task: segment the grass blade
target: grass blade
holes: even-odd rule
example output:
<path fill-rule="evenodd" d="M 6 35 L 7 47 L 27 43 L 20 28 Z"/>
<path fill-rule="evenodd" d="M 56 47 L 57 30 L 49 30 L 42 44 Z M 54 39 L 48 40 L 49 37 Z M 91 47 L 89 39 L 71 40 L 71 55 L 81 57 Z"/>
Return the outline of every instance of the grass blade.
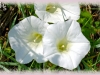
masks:
<path fill-rule="evenodd" d="M 0 65 L 0 68 L 3 68 L 5 70 L 3 71 L 10 72 L 7 68 L 2 65 Z"/>

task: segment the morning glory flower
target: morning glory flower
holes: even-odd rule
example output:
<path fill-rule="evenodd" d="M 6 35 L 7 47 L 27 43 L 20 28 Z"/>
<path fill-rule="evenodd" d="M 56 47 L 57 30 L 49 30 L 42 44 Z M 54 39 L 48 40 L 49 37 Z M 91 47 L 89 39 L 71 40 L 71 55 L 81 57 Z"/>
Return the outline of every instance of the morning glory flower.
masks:
<path fill-rule="evenodd" d="M 69 20 L 65 22 L 60 22 L 53 24 L 49 26 L 48 27 L 45 34 L 43 39 L 44 53 L 43 53 L 45 58 L 46 58 L 52 63 L 59 66 L 64 68 L 67 69 L 71 70 L 77 67 L 81 61 L 89 51 L 90 49 L 90 43 L 82 33 L 81 30 L 79 23 L 73 20 Z"/>
<path fill-rule="evenodd" d="M 41 3 L 34 3 L 35 12 L 39 18 L 45 21 L 46 22 L 55 23 L 61 21 L 68 20 L 66 19 L 78 20 L 80 17 L 80 8 L 78 3 L 71 3 L 73 4 L 65 3 L 43 3 L 45 4 Z"/>
<path fill-rule="evenodd" d="M 40 20 L 40 19 L 33 16 L 29 16 L 31 17 L 28 17 L 24 19 L 17 24 L 10 30 L 8 34 L 9 40 L 11 47 L 15 52 L 15 56 L 17 61 L 23 64 L 24 64 L 28 63 L 32 61 L 32 59 L 34 59 L 39 63 L 45 62 L 46 60 L 47 59 L 43 59 L 43 44 L 42 39 L 46 29 L 48 25 L 48 24 L 43 21 Z"/>

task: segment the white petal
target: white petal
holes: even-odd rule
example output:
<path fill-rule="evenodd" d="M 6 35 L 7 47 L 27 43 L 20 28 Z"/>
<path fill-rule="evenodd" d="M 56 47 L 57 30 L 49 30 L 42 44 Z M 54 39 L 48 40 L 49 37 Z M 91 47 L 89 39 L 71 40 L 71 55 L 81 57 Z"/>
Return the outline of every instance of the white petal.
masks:
<path fill-rule="evenodd" d="M 45 21 L 46 22 L 50 22 L 55 23 L 60 21 L 64 21 L 64 19 L 67 20 L 67 19 L 78 20 L 80 17 L 80 8 L 78 3 L 73 3 L 75 4 L 71 3 L 73 4 L 61 3 L 63 4 L 58 3 L 58 6 L 56 7 L 58 7 L 56 11 L 57 12 L 51 13 L 50 13 L 46 11 L 46 7 L 48 3 L 43 3 L 45 4 L 41 3 L 42 4 L 38 3 L 34 3 L 35 12 L 40 19 Z M 57 4 L 56 2 L 55 4 Z"/>
<path fill-rule="evenodd" d="M 28 17 L 19 22 L 15 27 L 15 28 L 17 32 L 20 36 L 21 38 L 25 39 L 25 37 L 26 37 L 32 33 L 35 32 L 37 32 L 43 35 L 44 35 L 45 29 L 46 31 L 47 26 L 48 26 L 50 25 L 46 23 L 40 20 L 40 19 L 33 16 L 29 16 L 31 17 Z"/>
<path fill-rule="evenodd" d="M 16 33 L 14 29 L 15 28 L 11 29 L 9 33 L 8 32 L 9 40 L 11 47 L 15 52 L 16 60 L 21 63 L 25 64 L 30 62 L 31 60 L 32 62 L 32 59 L 36 58 L 36 55 L 26 44 L 20 37 L 17 33 L 17 31 Z M 27 58 L 28 58 L 28 59 L 27 60 Z"/>
<path fill-rule="evenodd" d="M 70 57 L 67 53 L 63 54 L 62 54 L 56 53 L 58 54 L 55 54 L 48 58 L 50 62 L 61 67 L 71 70 L 75 68 L 72 61 Z"/>
<path fill-rule="evenodd" d="M 64 23 L 64 20 L 61 9 L 60 8 L 56 8 L 58 9 L 53 13 L 46 12 L 44 17 L 44 21 L 49 22 L 55 23 L 58 22 L 63 21 Z"/>
<path fill-rule="evenodd" d="M 79 15 L 80 15 L 80 7 L 78 3 L 63 3 L 61 4 L 60 4 L 63 9 L 72 13 L 72 14 Z"/>
<path fill-rule="evenodd" d="M 55 36 L 57 37 L 55 38 L 61 38 L 66 36 L 67 32 L 69 29 L 72 22 L 72 20 L 69 20 L 65 22 L 59 22 L 55 24 L 50 25 L 47 29 L 47 31 L 51 33 Z"/>
<path fill-rule="evenodd" d="M 40 4 L 40 5 L 35 3 L 34 8 L 35 6 L 35 12 L 40 19 L 45 21 L 46 22 L 50 22 L 55 23 L 59 21 L 64 21 L 64 19 L 62 15 L 61 9 L 59 8 L 57 8 L 56 12 L 52 13 L 47 12 L 46 9 L 46 5 L 48 4 Z"/>
<path fill-rule="evenodd" d="M 20 36 L 20 37 L 24 38 L 25 37 L 29 34 L 31 34 L 29 33 L 33 31 L 32 28 L 31 24 L 30 24 L 29 20 L 31 20 L 31 17 L 27 17 L 29 18 L 26 18 L 21 21 L 16 25 L 14 26 L 16 31 Z"/>
<path fill-rule="evenodd" d="M 32 30 L 36 32 L 36 31 L 41 34 L 44 35 L 46 29 L 49 25 L 49 24 L 45 22 L 40 20 L 40 19 L 33 16 L 29 17 L 32 19 L 29 21 L 31 24 L 33 29 Z"/>
<path fill-rule="evenodd" d="M 35 11 L 35 12 L 41 20 L 45 20 L 43 21 L 48 22 L 55 23 L 60 21 L 64 21 L 64 19 L 62 15 L 63 14 L 55 13 L 52 14 L 46 11 Z"/>
<path fill-rule="evenodd" d="M 89 42 L 86 37 L 82 34 L 80 26 L 78 22 L 74 21 L 73 21 L 67 33 L 66 37 L 69 42 L 78 43 L 89 43 Z"/>
<path fill-rule="evenodd" d="M 44 21 L 49 22 L 55 23 L 58 22 L 63 21 L 64 23 L 64 19 L 61 12 L 56 13 L 51 14 L 49 13 L 50 14 L 45 14 L 45 18 Z"/>
<path fill-rule="evenodd" d="M 52 35 L 51 33 L 48 32 L 46 32 L 43 39 L 43 53 L 45 58 L 46 57 L 57 52 L 57 48 L 56 48 L 56 39 L 55 39 L 55 36 Z M 52 36 L 54 37 L 53 39 Z M 50 37 L 51 37 L 51 38 Z"/>
<path fill-rule="evenodd" d="M 72 24 L 71 24 L 66 36 L 66 37 L 68 41 L 72 41 L 81 33 L 81 29 L 78 22 L 74 21 L 72 21 Z"/>
<path fill-rule="evenodd" d="M 79 54 L 75 53 L 77 52 L 69 51 L 68 53 L 73 64 L 74 68 L 76 68 L 79 64 L 83 58 L 83 56 Z"/>
<path fill-rule="evenodd" d="M 90 43 L 69 43 L 68 46 L 69 46 L 68 49 L 69 53 L 71 51 L 75 52 L 75 53 L 80 55 L 84 57 L 89 51 L 90 49 Z"/>
<path fill-rule="evenodd" d="M 52 63 L 67 69 L 71 70 L 75 68 L 79 65 L 80 62 L 85 56 L 89 51 L 90 47 L 90 43 L 89 42 L 82 33 L 81 30 L 80 26 L 79 26 L 78 22 L 70 20 L 69 20 L 65 22 L 59 22 L 55 24 L 53 24 L 49 26 L 48 27 L 46 32 L 44 36 L 43 42 L 44 44 L 43 43 L 44 51 L 44 55 L 48 60 L 49 58 L 50 63 L 51 61 Z M 64 37 L 65 37 L 66 37 L 67 41 L 68 41 L 68 45 L 66 50 L 66 54 L 65 52 L 63 53 L 59 53 L 57 49 L 57 40 L 59 40 Z"/>
<path fill-rule="evenodd" d="M 38 11 L 36 10 L 35 12 L 40 19 L 43 20 L 44 20 L 46 12 L 47 11 Z"/>
<path fill-rule="evenodd" d="M 73 3 L 69 4 L 67 3 L 63 3 L 59 5 L 61 6 L 63 12 L 66 16 L 66 18 L 70 17 L 70 19 L 77 20 L 80 18 L 80 8 L 78 3 Z"/>
<path fill-rule="evenodd" d="M 38 58 L 35 60 L 39 63 L 46 62 L 48 60 L 44 58 L 43 55 L 43 44 L 44 43 L 40 42 L 37 47 L 36 50 L 35 50 L 38 55 Z"/>
<path fill-rule="evenodd" d="M 34 60 L 41 62 L 39 63 L 44 62 L 43 55 L 43 49 L 42 44 L 41 46 L 38 42 L 38 44 L 34 44 L 27 40 L 27 38 L 31 33 L 36 32 L 37 32 L 43 36 L 45 32 L 46 28 L 48 25 L 48 24 L 33 16 L 29 16 L 31 17 L 28 17 L 24 19 L 21 21 L 10 30 L 8 34 L 10 44 L 12 48 L 15 52 L 16 60 L 21 63 L 25 64 L 30 62 L 31 61 L 33 60 L 31 59 L 36 59 Z M 40 55 L 41 53 L 41 58 L 39 57 Z M 40 59 L 42 60 L 37 60 Z M 38 51 L 35 51 L 36 50 Z"/>
<path fill-rule="evenodd" d="M 47 4 L 43 3 L 45 4 L 41 3 L 34 3 L 34 6 L 35 10 L 41 11 L 45 11 L 46 9 Z"/>
<path fill-rule="evenodd" d="M 79 15 L 75 15 L 67 11 L 63 11 L 64 19 L 67 20 L 68 19 L 77 20 L 81 17 Z"/>
<path fill-rule="evenodd" d="M 60 24 L 60 22 L 56 24 L 53 24 L 49 26 L 48 27 L 44 36 L 43 41 L 44 52 L 44 56 L 48 56 L 57 52 L 58 52 L 57 49 L 56 45 L 58 40 L 64 38 L 67 33 L 68 29 L 69 28 L 72 21 L 70 20 L 69 20 L 65 23 L 66 22 L 61 22 Z"/>

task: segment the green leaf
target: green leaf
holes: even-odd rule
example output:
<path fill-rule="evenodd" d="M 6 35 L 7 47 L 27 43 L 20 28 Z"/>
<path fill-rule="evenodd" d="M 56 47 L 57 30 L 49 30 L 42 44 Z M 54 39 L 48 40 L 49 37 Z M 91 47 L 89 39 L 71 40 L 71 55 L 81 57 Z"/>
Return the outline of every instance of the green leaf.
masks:
<path fill-rule="evenodd" d="M 96 48 L 100 48 L 100 44 L 98 44 L 97 43 Z"/>
<path fill-rule="evenodd" d="M 87 63 L 83 60 L 82 59 L 83 66 L 84 64 L 85 69 L 90 70 L 92 70 L 91 65 L 90 67 L 88 63 Z"/>
<path fill-rule="evenodd" d="M 18 63 L 8 62 L 0 62 L 0 64 L 5 65 L 17 66 L 18 66 Z"/>
<path fill-rule="evenodd" d="M 84 24 L 86 21 L 85 22 L 86 18 L 80 18 L 78 21 L 79 23 Z"/>
<path fill-rule="evenodd" d="M 9 47 L 8 47 L 3 50 L 9 54 L 11 53 L 11 48 Z"/>
<path fill-rule="evenodd" d="M 10 28 L 12 28 L 15 24 L 17 18 L 17 14 L 13 21 Z"/>
<path fill-rule="evenodd" d="M 5 70 L 3 71 L 10 72 L 7 68 L 2 65 L 0 65 L 0 68 L 3 68 Z"/>
<path fill-rule="evenodd" d="M 96 28 L 97 27 L 100 25 L 100 21 L 95 21 Z"/>
<path fill-rule="evenodd" d="M 20 9 L 21 11 L 24 19 L 26 17 L 25 12 L 24 5 L 20 4 L 18 4 L 19 11 Z"/>
<path fill-rule="evenodd" d="M 98 47 L 100 46 L 100 38 L 94 42 L 94 44 L 97 48 Z"/>
<path fill-rule="evenodd" d="M 91 13 L 85 10 L 83 11 L 82 11 L 80 16 L 82 17 L 86 17 L 87 18 L 92 17 Z"/>

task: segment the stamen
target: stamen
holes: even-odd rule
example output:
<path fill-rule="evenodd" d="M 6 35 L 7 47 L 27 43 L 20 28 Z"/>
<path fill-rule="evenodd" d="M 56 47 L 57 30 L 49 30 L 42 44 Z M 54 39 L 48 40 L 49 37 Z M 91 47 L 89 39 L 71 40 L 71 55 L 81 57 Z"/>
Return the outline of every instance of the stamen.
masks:
<path fill-rule="evenodd" d="M 53 4 L 49 3 L 46 8 L 46 11 L 50 13 L 54 13 L 57 9 L 57 6 Z"/>
<path fill-rule="evenodd" d="M 63 52 L 66 51 L 67 47 L 66 49 L 67 45 L 67 42 L 65 38 L 63 38 L 63 39 L 58 41 L 57 46 L 57 48 L 59 52 Z"/>
<path fill-rule="evenodd" d="M 62 45 L 62 49 L 63 48 L 66 46 Z"/>
<path fill-rule="evenodd" d="M 42 39 L 42 35 L 36 32 L 33 33 L 29 35 L 31 36 L 28 37 L 28 41 L 31 42 L 33 41 L 35 43 L 39 43 Z"/>

